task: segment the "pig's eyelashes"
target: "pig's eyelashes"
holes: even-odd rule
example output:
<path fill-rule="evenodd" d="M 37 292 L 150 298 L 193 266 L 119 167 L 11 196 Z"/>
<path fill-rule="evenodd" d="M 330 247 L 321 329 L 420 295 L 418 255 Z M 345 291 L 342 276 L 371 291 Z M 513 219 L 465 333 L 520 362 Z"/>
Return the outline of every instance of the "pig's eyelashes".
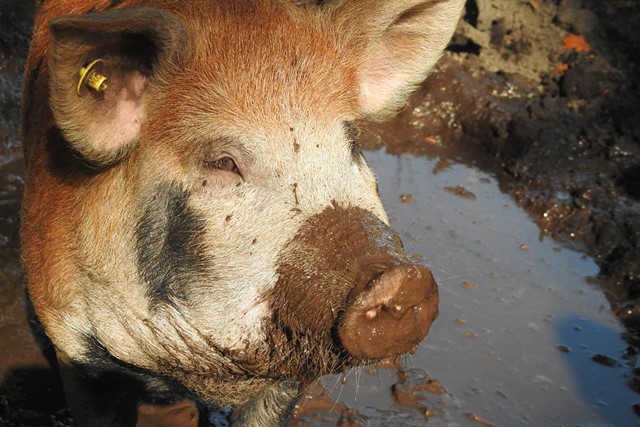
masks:
<path fill-rule="evenodd" d="M 227 171 L 237 173 L 239 173 L 237 166 L 232 158 L 226 156 L 209 163 L 208 167 L 215 169 Z"/>
<path fill-rule="evenodd" d="M 220 158 L 213 161 L 205 161 L 206 167 L 210 170 L 225 172 L 234 173 L 241 177 L 243 177 L 233 158 L 225 156 Z"/>

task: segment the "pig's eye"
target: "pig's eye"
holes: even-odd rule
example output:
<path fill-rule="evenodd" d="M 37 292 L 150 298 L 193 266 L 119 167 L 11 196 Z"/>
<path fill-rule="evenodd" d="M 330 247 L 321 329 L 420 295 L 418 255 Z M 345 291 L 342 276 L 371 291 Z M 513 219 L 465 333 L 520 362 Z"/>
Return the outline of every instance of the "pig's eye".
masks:
<path fill-rule="evenodd" d="M 226 156 L 218 159 L 214 161 L 207 161 L 206 165 L 209 169 L 229 172 L 241 175 L 239 170 L 235 162 L 231 157 Z"/>

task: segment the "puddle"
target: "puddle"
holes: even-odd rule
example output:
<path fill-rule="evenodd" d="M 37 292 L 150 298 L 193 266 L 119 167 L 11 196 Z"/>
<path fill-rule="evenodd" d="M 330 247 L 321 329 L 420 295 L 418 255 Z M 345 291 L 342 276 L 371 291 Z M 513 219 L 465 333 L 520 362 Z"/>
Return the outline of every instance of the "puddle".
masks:
<path fill-rule="evenodd" d="M 316 412 L 303 410 L 302 425 L 324 425 L 350 421 L 357 425 L 407 425 L 424 425 L 425 421 L 437 426 L 477 425 L 512 426 L 601 425 L 624 426 L 638 425 L 639 419 L 632 407 L 640 398 L 628 387 L 626 375 L 635 361 L 634 354 L 627 354 L 627 345 L 621 338 L 623 327 L 612 313 L 602 291 L 589 280 L 600 271 L 593 260 L 579 253 L 562 248 L 549 239 L 541 239 L 539 229 L 511 197 L 501 192 L 496 178 L 475 168 L 429 156 L 394 155 L 378 150 L 365 153 L 379 180 L 381 194 L 393 225 L 401 234 L 408 252 L 431 267 L 440 287 L 440 315 L 423 345 L 408 359 L 406 377 L 401 379 L 390 369 L 365 369 L 351 371 L 345 380 L 339 376 L 325 377 L 321 382 L 331 398 L 353 410 L 345 412 L 341 405 L 325 405 Z M 401 392 L 408 384 L 410 393 Z"/>

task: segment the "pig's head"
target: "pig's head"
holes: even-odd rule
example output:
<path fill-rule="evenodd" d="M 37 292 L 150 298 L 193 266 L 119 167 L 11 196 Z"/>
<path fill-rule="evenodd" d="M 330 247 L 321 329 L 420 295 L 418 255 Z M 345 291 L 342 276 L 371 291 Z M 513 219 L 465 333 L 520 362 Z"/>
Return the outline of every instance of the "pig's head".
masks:
<path fill-rule="evenodd" d="M 376 182 L 360 152 L 354 121 L 387 117 L 404 104 L 410 91 L 425 78 L 453 33 L 464 0 L 342 1 L 315 9 L 296 8 L 273 1 L 228 1 L 156 2 L 140 0 L 119 5 L 122 9 L 59 17 L 52 22 L 49 52 L 50 102 L 55 125 L 47 130 L 49 160 L 30 159 L 32 166 L 44 164 L 64 197 L 46 209 L 26 199 L 24 242 L 34 304 L 56 346 L 72 360 L 89 361 L 98 351 L 125 363 L 177 379 L 206 398 L 223 403 L 240 403 L 258 389 L 284 377 L 308 378 L 412 351 L 420 343 L 437 315 L 438 290 L 429 269 L 409 262 L 397 234 L 391 229 L 376 190 Z M 96 59 L 102 59 L 94 69 L 106 78 L 106 89 L 99 91 L 78 83 L 78 70 Z M 68 231 L 49 236 L 33 224 L 36 209 L 54 212 L 53 226 Z M 55 237 L 55 249 L 46 261 L 28 261 Z M 86 167 L 63 168 L 53 154 Z"/>

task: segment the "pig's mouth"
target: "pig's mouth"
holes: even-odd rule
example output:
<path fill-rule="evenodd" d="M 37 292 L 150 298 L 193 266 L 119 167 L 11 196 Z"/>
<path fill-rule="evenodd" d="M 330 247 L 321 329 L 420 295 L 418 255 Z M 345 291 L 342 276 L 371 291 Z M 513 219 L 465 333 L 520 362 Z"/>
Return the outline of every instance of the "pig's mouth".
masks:
<path fill-rule="evenodd" d="M 370 213 L 362 209 L 332 207 L 309 219 L 281 254 L 280 279 L 268 297 L 271 305 L 273 316 L 265 327 L 273 348 L 272 362 L 277 375 L 306 380 L 330 373 L 338 372 L 345 367 L 367 364 L 413 351 L 427 334 L 432 323 L 438 315 L 438 297 L 437 286 L 428 268 L 408 262 L 399 238 L 393 230 Z"/>

